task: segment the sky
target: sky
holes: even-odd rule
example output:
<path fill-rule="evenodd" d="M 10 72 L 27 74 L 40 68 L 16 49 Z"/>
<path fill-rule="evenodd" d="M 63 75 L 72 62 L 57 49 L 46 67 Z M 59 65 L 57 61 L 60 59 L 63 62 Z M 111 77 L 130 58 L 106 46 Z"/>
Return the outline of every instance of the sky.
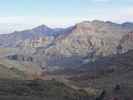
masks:
<path fill-rule="evenodd" d="M 32 28 L 42 24 L 44 24 L 50 27 L 66 27 L 82 21 L 87 20 L 89 21 L 97 19 L 97 20 L 110 21 L 120 23 L 128 21 L 129 22 L 133 22 L 133 0 L 0 0 L 0 34 L 13 32 L 14 31 L 22 30 Z"/>

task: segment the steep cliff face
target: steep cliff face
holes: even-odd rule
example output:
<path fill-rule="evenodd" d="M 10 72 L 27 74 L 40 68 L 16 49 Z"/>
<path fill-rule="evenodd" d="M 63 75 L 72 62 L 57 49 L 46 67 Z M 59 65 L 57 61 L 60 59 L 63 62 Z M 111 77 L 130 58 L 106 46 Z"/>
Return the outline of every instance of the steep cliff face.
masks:
<path fill-rule="evenodd" d="M 123 45 L 123 48 L 127 46 L 131 47 L 126 49 L 132 49 L 132 47 L 128 45 L 132 44 L 132 42 L 127 44 L 126 41 L 130 40 L 123 37 L 126 37 L 132 29 L 125 27 L 124 27 L 121 25 L 109 22 L 95 21 L 91 22 L 83 22 L 75 25 L 72 31 L 63 37 L 64 36 L 60 36 L 55 40 L 58 40 L 54 43 L 55 45 L 50 47 L 45 50 L 46 52 L 44 53 L 51 55 L 59 55 L 70 56 L 74 55 L 83 56 L 83 57 L 93 52 L 96 55 L 101 55 L 106 56 L 111 55 L 117 53 L 117 48 L 119 45 Z M 122 39 L 125 39 L 124 42 L 121 43 Z"/>
<path fill-rule="evenodd" d="M 132 31 L 128 33 L 129 34 L 124 35 L 120 41 L 120 45 L 121 45 L 124 52 L 128 52 L 126 51 L 133 49 L 133 32 Z"/>

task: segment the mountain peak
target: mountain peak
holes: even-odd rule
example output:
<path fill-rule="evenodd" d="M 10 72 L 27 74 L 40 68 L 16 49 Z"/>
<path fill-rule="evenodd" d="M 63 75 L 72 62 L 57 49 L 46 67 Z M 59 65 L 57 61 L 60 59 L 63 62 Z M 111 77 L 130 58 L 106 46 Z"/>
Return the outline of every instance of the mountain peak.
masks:
<path fill-rule="evenodd" d="M 43 34 L 48 35 L 52 35 L 54 33 L 54 29 L 47 27 L 49 26 L 44 25 L 40 25 L 40 26 L 33 28 L 31 31 L 35 33 L 41 34 L 45 35 Z"/>
<path fill-rule="evenodd" d="M 104 21 L 98 20 L 94 20 L 90 23 L 106 23 Z"/>
<path fill-rule="evenodd" d="M 43 24 L 39 26 L 38 26 L 32 29 L 35 30 L 48 30 L 52 29 L 47 26 Z"/>

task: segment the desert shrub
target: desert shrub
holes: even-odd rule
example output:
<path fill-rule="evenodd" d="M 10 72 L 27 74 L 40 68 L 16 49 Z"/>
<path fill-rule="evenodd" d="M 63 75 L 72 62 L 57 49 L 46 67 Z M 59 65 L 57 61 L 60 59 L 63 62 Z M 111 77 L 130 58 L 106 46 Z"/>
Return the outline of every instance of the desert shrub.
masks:
<path fill-rule="evenodd" d="M 40 75 L 36 73 L 35 73 L 33 74 L 32 75 L 32 80 L 41 80 L 42 79 Z"/>
<path fill-rule="evenodd" d="M 116 84 L 114 88 L 114 91 L 119 91 L 121 88 L 120 84 Z"/>
<path fill-rule="evenodd" d="M 18 55 L 11 55 L 13 56 L 9 57 L 10 59 L 17 60 L 18 59 Z"/>
<path fill-rule="evenodd" d="M 27 61 L 33 62 L 33 57 L 29 57 L 28 56 Z"/>
<path fill-rule="evenodd" d="M 106 96 L 106 91 L 104 90 L 103 89 L 101 93 L 98 97 L 97 96 L 95 100 L 104 100 L 105 94 Z"/>

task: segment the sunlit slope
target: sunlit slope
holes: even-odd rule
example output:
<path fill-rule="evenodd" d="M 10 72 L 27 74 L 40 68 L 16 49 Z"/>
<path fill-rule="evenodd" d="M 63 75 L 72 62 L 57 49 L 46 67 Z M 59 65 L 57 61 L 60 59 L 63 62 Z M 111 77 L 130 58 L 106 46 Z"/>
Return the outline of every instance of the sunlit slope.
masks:
<path fill-rule="evenodd" d="M 40 70 L 39 67 L 36 66 L 36 65 L 28 63 L 24 62 L 26 63 L 23 62 L 23 63 L 16 61 L 9 60 L 7 59 L 2 59 L 1 57 L 0 62 L 0 78 L 3 79 L 32 79 L 32 75 L 37 74 L 39 74 Z"/>

